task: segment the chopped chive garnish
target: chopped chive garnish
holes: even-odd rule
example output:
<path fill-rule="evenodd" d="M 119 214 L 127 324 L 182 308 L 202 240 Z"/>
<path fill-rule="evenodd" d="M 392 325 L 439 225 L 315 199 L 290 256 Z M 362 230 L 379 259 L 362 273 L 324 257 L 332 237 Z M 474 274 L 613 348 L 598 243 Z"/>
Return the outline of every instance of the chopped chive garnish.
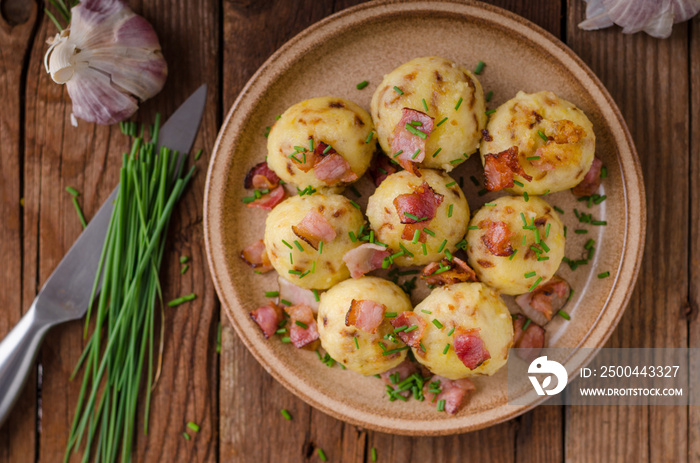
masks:
<path fill-rule="evenodd" d="M 398 156 L 402 153 L 403 153 L 403 150 L 402 149 L 400 150 L 395 153 L 394 153 L 392 157 L 394 157 L 394 158 Z"/>
<path fill-rule="evenodd" d="M 486 95 L 485 99 L 487 103 L 488 102 L 492 99 L 493 95 L 493 91 L 489 91 Z"/>
<path fill-rule="evenodd" d="M 189 268 L 189 266 L 190 265 L 186 264 L 181 268 L 181 274 L 185 274 Z"/>
<path fill-rule="evenodd" d="M 425 99 L 423 97 L 422 102 L 423 106 L 426 112 L 428 112 L 428 110 L 429 110 Z"/>
<path fill-rule="evenodd" d="M 288 336 L 284 337 L 282 337 L 281 340 L 282 343 L 291 343 L 291 338 Z"/>
<path fill-rule="evenodd" d="M 190 440 L 191 438 L 187 432 L 183 432 L 182 434 L 183 436 L 186 440 Z"/>
<path fill-rule="evenodd" d="M 454 332 L 455 331 L 455 327 L 453 327 L 447 334 L 447 336 L 451 336 Z"/>
<path fill-rule="evenodd" d="M 352 339 L 354 339 L 354 342 L 357 350 L 358 349 L 359 351 L 359 344 L 358 339 L 356 336 Z"/>
<path fill-rule="evenodd" d="M 522 330 L 523 332 L 527 330 L 532 321 L 529 317 L 524 324 L 522 328 Z"/>
<path fill-rule="evenodd" d="M 302 272 L 298 270 L 289 270 L 288 272 L 289 274 L 300 275 L 302 274 Z"/>
<path fill-rule="evenodd" d="M 316 289 L 312 289 L 312 293 L 313 291 L 315 301 L 320 301 L 320 298 L 317 290 Z"/>
<path fill-rule="evenodd" d="M 525 158 L 527 159 L 525 160 L 531 161 L 540 159 L 540 156 L 530 156 Z"/>
<path fill-rule="evenodd" d="M 538 244 L 539 244 L 541 240 L 540 239 L 539 229 L 537 228 L 535 228 L 534 233 L 535 243 Z"/>
<path fill-rule="evenodd" d="M 413 154 L 411 157 L 411 159 L 415 159 L 421 151 L 421 149 L 417 149 Z"/>
<path fill-rule="evenodd" d="M 196 299 L 196 294 L 192 293 L 175 299 L 168 302 L 168 306 L 170 307 L 174 307 L 179 305 L 193 300 Z"/>
<path fill-rule="evenodd" d="M 446 402 L 445 399 L 440 399 L 437 404 L 437 411 L 441 412 L 444 411 L 445 403 Z"/>
<path fill-rule="evenodd" d="M 517 249 L 515 249 L 513 253 L 513 254 L 510 255 L 509 260 L 511 260 L 512 261 L 514 257 L 517 252 Z"/>
<path fill-rule="evenodd" d="M 304 252 L 304 248 L 302 246 L 297 239 L 296 241 L 295 239 L 294 243 L 297 248 L 302 252 Z"/>
<path fill-rule="evenodd" d="M 595 220 L 590 223 L 593 225 L 599 226 L 603 226 L 607 225 L 607 221 L 603 221 Z"/>
<path fill-rule="evenodd" d="M 449 261 L 452 261 L 453 257 L 449 249 L 445 249 L 444 251 L 446 256 Z"/>
<path fill-rule="evenodd" d="M 280 296 L 278 291 L 267 291 L 269 292 L 265 292 L 265 297 L 272 298 Z"/>
<path fill-rule="evenodd" d="M 374 133 L 372 130 L 368 135 L 366 139 L 365 140 L 365 144 L 369 144 L 372 139 L 374 135 Z"/>
<path fill-rule="evenodd" d="M 542 241 L 539 243 L 542 248 L 545 252 L 549 252 L 550 250 L 550 249 L 547 244 L 543 241 Z"/>
<path fill-rule="evenodd" d="M 293 257 L 293 253 L 290 252 L 289 254 L 290 258 L 290 265 L 294 265 Z"/>
<path fill-rule="evenodd" d="M 543 257 L 539 257 L 538 256 L 537 261 L 546 261 L 550 259 L 548 256 L 541 256 Z"/>
<path fill-rule="evenodd" d="M 179 262 L 183 264 L 187 263 L 189 261 L 189 257 L 184 255 L 180 257 Z"/>
<path fill-rule="evenodd" d="M 545 235 L 544 233 L 545 238 L 548 238 L 550 230 L 551 224 L 552 223 L 547 223 L 545 230 Z"/>
<path fill-rule="evenodd" d="M 314 151 L 314 142 L 313 137 L 309 137 L 309 151 Z"/>
<path fill-rule="evenodd" d="M 369 82 L 366 80 L 364 80 L 356 85 L 356 88 L 359 90 L 363 89 L 368 86 Z"/>
<path fill-rule="evenodd" d="M 72 201 L 74 205 L 74 207 L 78 215 L 80 221 L 84 229 L 87 227 L 87 223 L 85 219 L 84 215 L 77 200 L 77 196 L 72 196 Z"/>
<path fill-rule="evenodd" d="M 198 161 L 200 158 L 203 152 L 202 148 L 201 150 L 200 148 L 195 155 L 194 158 L 195 161 Z"/>
<path fill-rule="evenodd" d="M 290 306 L 294 305 L 292 303 L 292 302 L 285 299 L 280 299 L 280 302 L 285 305 Z"/>
<path fill-rule="evenodd" d="M 523 212 L 521 212 L 520 215 L 522 220 L 524 224 L 524 226 L 528 226 L 527 221 Z"/>
<path fill-rule="evenodd" d="M 293 249 L 293 246 L 286 241 L 285 240 L 281 240 L 283 244 L 289 248 L 289 249 Z"/>
<path fill-rule="evenodd" d="M 526 278 L 530 278 L 536 276 L 536 271 L 532 271 L 524 274 L 525 279 Z"/>
<path fill-rule="evenodd" d="M 554 210 L 556 211 L 560 214 L 564 214 L 564 211 L 560 208 L 556 206 L 553 206 Z"/>
<path fill-rule="evenodd" d="M 527 236 L 523 235 L 522 240 L 522 245 L 525 246 L 526 244 L 526 237 Z"/>
<path fill-rule="evenodd" d="M 448 217 L 452 217 L 453 211 L 453 204 L 450 204 L 448 207 Z"/>
<path fill-rule="evenodd" d="M 329 145 L 323 150 L 322 154 L 326 154 L 332 149 L 331 145 Z"/>
<path fill-rule="evenodd" d="M 400 95 L 403 95 L 404 92 L 399 88 L 396 86 L 393 87 L 394 91 Z"/>
<path fill-rule="evenodd" d="M 448 342 L 443 350 L 443 355 L 447 354 L 448 351 L 450 347 L 450 345 Z"/>
<path fill-rule="evenodd" d="M 567 226 L 564 226 L 564 236 L 566 239 L 567 233 Z"/>
<path fill-rule="evenodd" d="M 414 255 L 406 248 L 405 247 L 402 243 L 399 243 L 400 248 L 402 249 L 407 257 L 413 257 Z"/>
<path fill-rule="evenodd" d="M 319 456 L 320 459 L 325 462 L 327 461 L 327 458 L 324 452 L 321 448 L 317 448 L 317 452 Z"/>
<path fill-rule="evenodd" d="M 437 156 L 438 154 L 442 149 L 441 147 L 439 148 L 438 148 L 432 156 L 433 158 Z"/>
<path fill-rule="evenodd" d="M 496 112 L 496 109 L 493 109 L 485 111 L 485 114 L 488 115 L 492 114 Z"/>
<path fill-rule="evenodd" d="M 200 430 L 200 426 L 193 422 L 188 422 L 187 425 L 188 428 L 195 432 L 199 432 Z"/>
<path fill-rule="evenodd" d="M 441 125 L 448 120 L 448 117 L 444 117 L 440 122 L 438 122 L 436 126 L 440 126 Z"/>
<path fill-rule="evenodd" d="M 384 356 L 390 355 L 406 350 L 410 348 L 410 346 L 404 346 L 402 347 L 393 349 L 385 351 L 381 354 Z"/>
<path fill-rule="evenodd" d="M 474 175 L 470 176 L 470 179 L 475 186 L 480 186 L 480 184 L 478 180 Z"/>
<path fill-rule="evenodd" d="M 420 230 L 416 229 L 414 233 L 413 240 L 412 238 L 412 243 L 415 244 L 417 243 L 420 237 Z"/>
<path fill-rule="evenodd" d="M 520 187 L 524 187 L 524 184 L 521 182 L 517 180 L 513 180 L 513 183 L 518 186 Z"/>
<path fill-rule="evenodd" d="M 587 234 L 588 232 L 587 230 L 583 229 L 576 229 L 575 232 L 577 234 Z"/>
<path fill-rule="evenodd" d="M 537 133 L 539 137 L 546 141 L 548 140 L 547 136 L 540 130 L 538 130 Z"/>
<path fill-rule="evenodd" d="M 464 98 L 460 97 L 455 107 L 455 110 L 458 110 L 461 105 L 462 101 L 463 103 L 463 99 Z"/>
<path fill-rule="evenodd" d="M 448 162 L 450 162 L 450 164 L 455 164 L 463 162 L 464 160 L 460 158 L 456 158 L 458 159 L 454 159 Z"/>
<path fill-rule="evenodd" d="M 525 202 L 528 202 L 529 200 L 529 196 L 527 192 L 525 191 L 524 190 L 523 195 Z"/>
<path fill-rule="evenodd" d="M 438 250 L 438 253 L 441 253 L 445 247 L 447 243 L 447 242 L 446 238 L 441 244 L 441 245 Z"/>
<path fill-rule="evenodd" d="M 285 328 L 281 328 L 277 330 L 274 332 L 277 334 L 283 334 L 287 332 L 287 329 Z"/>
<path fill-rule="evenodd" d="M 456 181 L 453 181 L 445 185 L 447 188 L 448 186 L 448 188 L 456 185 Z"/>
<path fill-rule="evenodd" d="M 385 315 L 386 318 L 395 318 L 397 316 L 397 312 L 386 312 Z"/>
<path fill-rule="evenodd" d="M 281 413 L 284 418 L 289 421 L 293 419 L 292 418 L 290 414 L 285 408 L 281 409 Z M 319 356 L 320 358 L 320 353 Z"/>
<path fill-rule="evenodd" d="M 443 328 L 443 324 L 438 320 L 437 319 L 433 319 L 432 322 L 438 329 L 442 329 Z"/>
<path fill-rule="evenodd" d="M 79 196 L 80 194 L 77 190 L 70 186 L 66 186 L 65 190 L 70 194 L 75 197 Z"/>
<path fill-rule="evenodd" d="M 412 325 L 406 329 L 405 332 L 407 333 L 412 331 L 418 328 L 418 326 L 416 325 Z"/>
<path fill-rule="evenodd" d="M 377 452 L 375 447 L 372 447 L 371 450 L 371 456 L 372 462 L 376 462 L 377 460 Z"/>
<path fill-rule="evenodd" d="M 485 66 L 485 64 L 483 61 L 479 61 L 474 71 L 475 74 L 479 75 L 482 73 Z"/>
<path fill-rule="evenodd" d="M 608 173 L 607 170 L 606 166 L 603 166 L 601 167 L 600 178 L 606 178 Z"/>
<path fill-rule="evenodd" d="M 423 345 L 422 341 L 419 341 L 419 345 L 421 349 L 423 352 L 427 352 L 427 350 L 425 346 Z"/>
<path fill-rule="evenodd" d="M 485 203 L 484 206 L 493 207 L 497 206 L 496 205 L 496 203 Z"/>
<path fill-rule="evenodd" d="M 359 210 L 361 210 L 360 206 L 355 202 L 353 200 L 349 200 L 350 202 L 353 206 L 354 207 Z"/>
<path fill-rule="evenodd" d="M 432 314 L 432 311 L 427 310 L 423 309 L 422 308 L 421 312 L 427 314 Z"/>
<path fill-rule="evenodd" d="M 468 228 L 467 226 L 468 230 L 477 230 L 480 228 L 477 226 L 468 226 Z"/>
<path fill-rule="evenodd" d="M 569 320 L 571 319 L 569 314 L 563 311 L 564 310 L 559 310 L 557 313 L 563 318 L 567 320 Z"/>
<path fill-rule="evenodd" d="M 489 190 L 485 188 L 483 189 L 478 191 L 478 195 L 481 196 L 482 196 L 488 193 L 489 191 Z"/>
<path fill-rule="evenodd" d="M 427 220 L 427 217 L 419 217 L 413 214 L 406 212 L 405 211 L 404 216 L 409 218 L 417 222 L 421 222 L 422 221 Z"/>
<path fill-rule="evenodd" d="M 538 278 L 535 282 L 529 289 L 530 292 L 532 292 L 539 284 L 542 280 L 542 277 L 538 277 Z"/>
<path fill-rule="evenodd" d="M 357 242 L 357 238 L 355 234 L 351 231 L 348 232 L 350 238 L 352 242 Z"/>
<path fill-rule="evenodd" d="M 426 243 L 424 242 L 420 244 L 422 245 L 423 256 L 424 255 L 428 255 Z"/>
<path fill-rule="evenodd" d="M 427 228 L 424 228 L 423 231 L 429 235 L 435 237 L 435 233 L 431 230 Z"/>
<path fill-rule="evenodd" d="M 610 272 L 608 271 L 601 273 L 597 275 L 599 279 L 602 279 L 608 277 L 610 274 Z"/>

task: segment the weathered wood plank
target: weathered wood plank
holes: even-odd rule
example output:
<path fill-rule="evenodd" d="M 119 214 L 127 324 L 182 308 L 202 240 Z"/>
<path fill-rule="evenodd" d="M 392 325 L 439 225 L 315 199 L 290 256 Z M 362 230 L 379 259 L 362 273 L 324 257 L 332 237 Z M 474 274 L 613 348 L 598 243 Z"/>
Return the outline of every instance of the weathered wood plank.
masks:
<path fill-rule="evenodd" d="M 23 119 L 22 100 L 24 96 L 23 76 L 27 54 L 31 47 L 38 9 L 36 3 L 14 1 L 3 4 L 0 26 L 0 97 L 4 107 L 0 114 L 0 222 L 0 255 L 3 259 L 0 275 L 4 290 L 0 292 L 0 337 L 4 337 L 20 319 L 34 297 L 35 282 L 22 279 L 22 263 L 23 247 L 22 236 L 24 215 L 22 173 L 23 143 L 21 139 Z M 33 461 L 35 456 L 37 401 L 36 374 L 31 374 L 25 388 L 7 421 L 0 430 L 0 462 L 20 462 Z"/>
<path fill-rule="evenodd" d="M 218 305 L 208 276 L 201 229 L 203 189 L 207 154 L 199 161 L 200 169 L 174 214 L 162 278 L 165 300 L 190 292 L 198 293 L 197 301 L 175 309 L 165 309 L 165 345 L 162 374 L 153 398 L 148 438 L 139 429 L 136 460 L 193 461 L 216 461 L 218 431 L 216 329 L 218 318 Z M 28 216 L 25 237 L 25 263 L 36 272 L 32 279 L 42 284 L 82 230 L 64 187 L 69 184 L 81 191 L 80 202 L 89 220 L 117 183 L 122 154 L 130 144 L 117 127 L 98 127 L 81 121 L 76 129 L 69 124 L 71 105 L 65 89 L 53 83 L 44 71 L 42 62 L 46 38 L 56 33 L 54 27 L 45 17 L 37 32 L 27 75 L 27 117 L 25 171 Z M 212 147 L 218 124 L 218 70 L 219 22 L 217 2 L 144 2 L 143 6 L 131 5 L 153 23 L 159 35 L 170 70 L 168 82 L 160 95 L 145 104 L 136 117 L 137 121 L 151 123 L 157 110 L 167 116 L 193 91 L 204 82 L 209 84 L 208 104 L 195 149 Z M 63 453 L 80 385 L 79 379 L 70 383 L 68 379 L 83 346 L 81 321 L 56 328 L 48 335 L 40 357 L 43 368 L 43 418 L 39 446 L 39 461 L 56 461 Z M 202 428 L 194 439 L 186 442 L 181 435 L 188 420 L 198 423 Z M 180 255 L 191 256 L 190 271 L 181 277 L 178 261 Z"/>
<path fill-rule="evenodd" d="M 694 348 L 700 347 L 700 321 L 698 317 L 698 309 L 700 305 L 700 159 L 700 17 L 696 16 L 689 25 L 690 43 L 689 57 L 690 69 L 690 123 L 690 148 L 689 155 L 690 169 L 689 173 L 690 193 L 690 205 L 689 210 L 690 234 L 688 259 L 689 263 L 689 271 L 688 302 L 685 314 L 689 321 L 689 347 Z M 688 462 L 700 461 L 700 410 L 696 407 L 688 407 Z M 698 366 L 694 366 L 696 373 Z"/>
<path fill-rule="evenodd" d="M 675 25 L 672 37 L 666 40 L 654 39 L 644 34 L 623 35 L 617 27 L 595 32 L 580 31 L 576 26 L 584 17 L 585 4 L 569 0 L 568 43 L 589 65 L 606 86 L 619 106 L 634 138 L 645 175 L 648 221 L 645 255 L 637 286 L 630 305 L 607 346 L 614 347 L 687 347 L 687 323 L 683 314 L 688 292 L 687 248 L 689 223 L 688 218 L 688 148 L 688 25 Z M 683 407 L 569 407 L 567 411 L 566 432 L 566 459 L 572 461 L 683 461 L 687 454 L 687 409 Z"/>

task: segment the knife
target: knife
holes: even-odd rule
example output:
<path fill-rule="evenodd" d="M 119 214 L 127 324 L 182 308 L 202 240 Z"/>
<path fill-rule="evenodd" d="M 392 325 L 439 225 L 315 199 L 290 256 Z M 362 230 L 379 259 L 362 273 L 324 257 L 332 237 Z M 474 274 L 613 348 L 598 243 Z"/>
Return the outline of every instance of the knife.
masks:
<path fill-rule="evenodd" d="M 41 343 L 47 331 L 54 325 L 83 317 L 87 310 L 103 246 L 118 190 L 118 186 L 107 199 L 45 283 L 25 315 L 0 344 L 0 426 L 4 423 L 25 383 Z M 178 163 L 183 162 L 185 154 L 189 152 L 196 136 L 204 110 L 207 90 L 204 84 L 184 102 L 159 130 L 159 145 L 181 153 Z"/>

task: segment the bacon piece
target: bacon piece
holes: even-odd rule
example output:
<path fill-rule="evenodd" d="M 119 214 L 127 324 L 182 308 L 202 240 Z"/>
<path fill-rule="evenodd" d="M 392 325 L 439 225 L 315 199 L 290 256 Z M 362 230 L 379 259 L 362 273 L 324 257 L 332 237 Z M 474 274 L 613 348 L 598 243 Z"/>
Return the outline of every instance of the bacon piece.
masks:
<path fill-rule="evenodd" d="M 337 235 L 336 231 L 326 218 L 315 209 L 311 209 L 305 216 L 300 223 L 292 227 L 293 233 L 310 245 L 314 250 L 318 250 L 319 242 L 329 243 L 335 239 Z"/>
<path fill-rule="evenodd" d="M 435 375 L 426 382 L 424 388 L 425 395 L 429 398 L 428 402 L 432 405 L 440 400 L 445 400 L 445 410 L 450 414 L 454 414 L 461 408 L 464 398 L 468 393 L 476 391 L 476 388 L 472 381 L 467 378 L 452 380 L 441 376 Z M 430 384 L 439 381 L 439 387 L 442 391 L 438 394 L 432 393 L 432 399 L 430 396 L 429 390 L 435 386 Z"/>
<path fill-rule="evenodd" d="M 405 330 L 398 333 L 399 336 L 406 345 L 416 348 L 420 346 L 420 342 L 427 324 L 424 320 L 413 312 L 407 311 L 400 314 L 395 318 L 391 320 L 391 323 L 394 328 L 399 328 L 402 326 L 410 327 L 415 325 L 418 328 L 407 332 Z"/>
<path fill-rule="evenodd" d="M 285 307 L 285 311 L 289 314 L 291 323 L 289 329 L 291 342 L 295 347 L 300 348 L 318 339 L 319 335 L 317 328 L 317 324 L 312 309 L 305 304 L 297 304 L 297 305 Z M 297 322 L 303 323 L 307 327 L 300 326 Z"/>
<path fill-rule="evenodd" d="M 419 232 L 419 237 L 418 241 L 424 244 L 427 240 L 427 234 L 423 230 L 423 228 L 427 227 L 429 221 L 422 222 L 410 224 L 406 224 L 402 232 L 401 238 L 404 240 L 413 240 L 414 235 L 416 230 L 420 231 Z"/>
<path fill-rule="evenodd" d="M 371 300 L 357 300 L 353 299 L 350 308 L 346 314 L 345 323 L 346 326 L 354 326 L 363 331 L 371 333 L 375 333 L 377 329 L 381 324 L 383 320 L 386 307 L 383 305 Z"/>
<path fill-rule="evenodd" d="M 526 174 L 518 160 L 518 156 L 519 150 L 517 146 L 515 146 L 496 154 L 491 153 L 484 155 L 484 168 L 486 181 L 485 184 L 487 190 L 494 191 L 498 191 L 504 188 L 510 188 L 514 186 L 514 175 L 517 174 L 528 181 L 532 181 L 532 177 Z"/>
<path fill-rule="evenodd" d="M 433 129 L 433 118 L 423 112 L 408 108 L 402 108 L 402 116 L 394 130 L 391 142 L 392 156 L 397 152 L 401 151 L 397 158 L 397 160 L 401 165 L 405 169 L 419 176 L 416 166 L 425 159 L 425 153 L 426 141 Z M 405 127 L 410 124 L 418 132 L 422 132 L 425 136 L 416 135 Z M 414 126 L 409 123 L 416 121 L 422 124 Z M 414 155 L 418 150 L 418 154 Z"/>
<path fill-rule="evenodd" d="M 268 338 L 273 335 L 278 328 L 279 323 L 282 321 L 282 312 L 281 308 L 271 301 L 267 305 L 260 307 L 250 312 L 250 316 L 258 325 L 261 329 L 265 337 Z"/>
<path fill-rule="evenodd" d="M 491 254 L 498 256 L 506 257 L 512 255 L 514 251 L 511 243 L 511 239 L 514 235 L 507 223 L 500 221 L 495 222 L 489 222 L 487 231 L 481 236 L 481 240 L 488 249 Z"/>
<path fill-rule="evenodd" d="M 525 361 L 531 362 L 538 357 L 545 343 L 545 329 L 541 326 L 531 321 L 524 332 L 522 329 L 528 319 L 519 313 L 514 320 L 514 330 L 513 347 L 521 350 L 516 351 L 518 356 Z"/>
<path fill-rule="evenodd" d="M 581 182 L 572 189 L 572 193 L 576 196 L 589 196 L 595 193 L 599 188 L 601 181 L 600 175 L 603 164 L 599 158 L 595 157 L 591 166 L 591 167 Z"/>
<path fill-rule="evenodd" d="M 382 267 L 383 260 L 391 255 L 388 249 L 377 244 L 369 243 L 365 243 L 345 253 L 343 259 L 349 270 L 352 278 L 359 278 L 371 271 Z"/>
<path fill-rule="evenodd" d="M 352 169 L 347 160 L 332 148 L 326 151 L 328 145 L 323 142 L 318 142 L 313 153 L 314 160 L 313 162 L 314 174 L 318 179 L 330 184 L 335 183 L 339 181 L 348 183 L 357 180 L 358 176 Z"/>
<path fill-rule="evenodd" d="M 479 334 L 479 329 L 466 329 L 459 327 L 456 331 L 454 337 L 454 346 L 455 352 L 464 365 L 471 370 L 473 370 L 480 366 L 483 362 L 491 358 L 490 354 Z"/>
<path fill-rule="evenodd" d="M 270 169 L 266 161 L 264 161 L 254 166 L 247 174 L 244 181 L 244 185 L 246 189 L 258 188 L 259 189 L 273 189 L 279 185 L 280 180 L 276 173 Z"/>
<path fill-rule="evenodd" d="M 280 276 L 278 276 L 279 290 L 279 298 L 292 303 L 292 305 L 296 305 L 303 304 L 311 307 L 314 313 L 318 312 L 319 303 L 316 299 L 315 293 L 311 290 L 299 287 Z"/>
<path fill-rule="evenodd" d="M 278 204 L 286 197 L 286 192 L 283 186 L 279 185 L 268 193 L 262 195 L 262 197 L 251 202 L 247 204 L 247 207 L 252 208 L 258 208 L 266 210 L 271 210 Z"/>
<path fill-rule="evenodd" d="M 441 194 L 437 193 L 431 188 L 427 182 L 423 182 L 413 193 L 401 194 L 394 199 L 393 203 L 399 215 L 400 221 L 403 224 L 423 223 L 433 219 L 438 208 L 445 197 Z M 410 214 L 422 220 L 417 220 L 405 214 Z"/>
<path fill-rule="evenodd" d="M 543 325 L 550 321 L 553 314 L 557 313 L 566 303 L 570 292 L 570 285 L 564 280 L 556 276 L 547 282 L 538 286 L 534 291 L 517 296 L 515 300 L 522 310 L 524 314 L 538 324 Z"/>
<path fill-rule="evenodd" d="M 386 177 L 398 171 L 398 169 L 394 163 L 392 163 L 389 157 L 382 154 L 376 154 L 373 159 L 369 169 L 369 172 L 373 180 L 376 187 L 378 187 Z"/>
<path fill-rule="evenodd" d="M 240 256 L 243 261 L 250 266 L 255 269 L 260 273 L 265 273 L 269 271 L 273 268 L 269 259 L 264 242 L 261 239 L 251 244 L 242 250 Z"/>
<path fill-rule="evenodd" d="M 425 279 L 427 284 L 440 286 L 454 284 L 469 281 L 477 281 L 476 273 L 462 260 L 454 256 L 452 260 L 443 259 L 440 263 L 436 262 L 431 263 L 424 267 L 421 274 L 422 278 Z M 449 270 L 442 271 L 437 274 L 435 274 L 439 269 L 449 267 Z"/>

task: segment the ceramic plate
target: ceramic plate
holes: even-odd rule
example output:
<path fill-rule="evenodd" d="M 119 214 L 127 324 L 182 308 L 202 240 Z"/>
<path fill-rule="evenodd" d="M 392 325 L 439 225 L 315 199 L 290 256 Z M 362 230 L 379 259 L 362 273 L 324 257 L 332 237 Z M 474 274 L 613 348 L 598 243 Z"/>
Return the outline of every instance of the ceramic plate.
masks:
<path fill-rule="evenodd" d="M 589 228 L 588 235 L 569 233 L 566 248 L 568 258 L 581 258 L 586 240 L 595 238 L 597 250 L 591 263 L 572 271 L 564 264 L 558 273 L 570 282 L 576 293 L 565 309 L 572 315 L 570 323 L 559 317 L 547 326 L 547 342 L 550 347 L 601 347 L 614 329 L 628 302 L 641 260 L 645 227 L 645 200 L 639 164 L 630 135 L 617 107 L 596 76 L 573 52 L 547 32 L 516 15 L 489 5 L 448 1 L 395 3 L 380 0 L 343 11 L 310 27 L 281 47 L 251 78 L 232 107 L 221 129 L 209 168 L 204 209 L 204 230 L 210 268 L 223 309 L 248 349 L 278 381 L 309 404 L 339 419 L 374 430 L 411 435 L 440 435 L 480 429 L 517 416 L 535 405 L 515 406 L 507 404 L 507 376 L 505 367 L 494 376 L 475 379 L 478 390 L 458 414 L 452 417 L 416 400 L 389 402 L 381 380 L 322 364 L 313 351 L 298 350 L 276 337 L 266 341 L 248 313 L 265 302 L 264 291 L 277 289 L 276 272 L 258 276 L 238 258 L 243 247 L 263 236 L 266 211 L 244 207 L 240 199 L 250 193 L 242 188 L 246 172 L 266 157 L 265 131 L 286 108 L 302 100 L 319 96 L 336 96 L 352 100 L 368 110 L 372 94 L 384 75 L 402 63 L 421 56 L 444 56 L 472 69 L 482 59 L 487 65 L 479 78 L 485 90 L 495 92 L 488 107 L 495 108 L 522 90 L 529 92 L 549 90 L 578 105 L 592 121 L 596 136 L 596 155 L 603 160 L 609 174 L 601 187 L 608 200 L 586 211 L 609 225 Z M 451 174 L 456 180 L 463 176 L 464 190 L 472 211 L 500 194 L 480 196 L 469 176 L 483 177 L 477 154 Z M 566 211 L 561 217 L 570 232 L 579 227 L 573 208 L 586 209 L 568 190 L 544 198 Z M 364 195 L 357 200 L 364 208 L 371 183 L 364 178 L 358 185 Z M 427 292 L 423 287 L 413 293 L 414 304 Z M 366 79 L 371 84 L 363 90 L 356 90 L 356 84 Z M 610 278 L 598 279 L 598 273 L 610 271 Z M 568 364 L 570 372 L 580 365 Z"/>

